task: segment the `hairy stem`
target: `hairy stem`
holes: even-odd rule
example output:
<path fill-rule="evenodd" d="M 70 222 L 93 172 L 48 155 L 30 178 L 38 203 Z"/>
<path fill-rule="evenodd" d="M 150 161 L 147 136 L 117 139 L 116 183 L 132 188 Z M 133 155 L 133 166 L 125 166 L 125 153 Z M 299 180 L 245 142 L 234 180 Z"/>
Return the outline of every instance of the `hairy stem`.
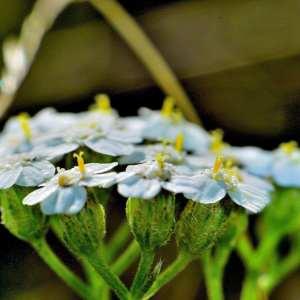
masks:
<path fill-rule="evenodd" d="M 86 257 L 86 258 L 99 274 L 107 284 L 115 293 L 121 300 L 127 300 L 131 299 L 131 295 L 126 287 L 121 281 L 118 276 L 114 274 L 108 266 L 100 255 L 96 253 L 91 253 L 90 255 Z"/>
<path fill-rule="evenodd" d="M 219 267 L 219 265 L 212 262 L 212 258 L 210 254 L 211 253 L 206 253 L 202 258 L 204 274 L 207 291 L 208 297 L 211 300 L 222 300 L 224 299 L 223 294 L 223 289 L 222 285 L 223 277 L 223 267 Z"/>
<path fill-rule="evenodd" d="M 90 289 L 86 284 L 67 268 L 51 249 L 45 239 L 35 241 L 31 242 L 32 247 L 35 249 L 38 254 L 44 261 L 63 281 L 72 289 L 83 299 L 92 299 L 92 295 Z"/>
<path fill-rule="evenodd" d="M 153 251 L 142 251 L 140 260 L 137 272 L 136 273 L 131 288 L 131 292 L 134 299 L 139 299 L 140 294 L 143 292 L 143 287 L 147 284 L 149 277 L 150 272 L 151 272 L 154 259 L 155 255 Z"/>
<path fill-rule="evenodd" d="M 165 270 L 158 276 L 149 289 L 142 298 L 144 300 L 150 299 L 151 297 L 157 293 L 160 289 L 174 278 L 182 271 L 186 268 L 187 265 L 191 262 L 193 258 L 189 255 L 181 252 L 173 263 Z"/>

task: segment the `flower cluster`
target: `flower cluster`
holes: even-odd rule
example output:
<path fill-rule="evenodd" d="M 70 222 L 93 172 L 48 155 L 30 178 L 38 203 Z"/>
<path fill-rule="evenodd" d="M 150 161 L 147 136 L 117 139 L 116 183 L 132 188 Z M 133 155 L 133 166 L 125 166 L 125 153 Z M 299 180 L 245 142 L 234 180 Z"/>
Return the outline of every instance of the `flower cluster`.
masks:
<path fill-rule="evenodd" d="M 141 107 L 138 117 L 121 117 L 111 107 L 108 95 L 96 95 L 96 101 L 89 111 L 78 113 L 60 113 L 51 108 L 44 109 L 32 118 L 24 113 L 7 121 L 0 136 L 0 189 L 8 189 L 15 185 L 38 188 L 26 196 L 23 202 L 26 206 L 40 203 L 43 214 L 74 214 L 80 212 L 87 200 L 87 194 L 95 188 L 109 188 L 115 185 L 122 196 L 146 199 L 152 199 L 165 189 L 165 193 L 180 194 L 193 201 L 207 204 L 219 202 L 227 196 L 236 204 L 253 213 L 261 211 L 270 201 L 274 183 L 280 186 L 300 187 L 300 150 L 295 142 L 284 143 L 276 150 L 268 151 L 255 147 L 236 147 L 223 143 L 223 131 L 217 130 L 209 133 L 199 126 L 186 121 L 169 96 L 165 101 L 160 112 Z M 78 165 L 70 169 L 70 161 L 74 156 Z M 83 152 L 89 163 L 85 163 Z M 78 149 L 80 154 L 74 154 Z"/>

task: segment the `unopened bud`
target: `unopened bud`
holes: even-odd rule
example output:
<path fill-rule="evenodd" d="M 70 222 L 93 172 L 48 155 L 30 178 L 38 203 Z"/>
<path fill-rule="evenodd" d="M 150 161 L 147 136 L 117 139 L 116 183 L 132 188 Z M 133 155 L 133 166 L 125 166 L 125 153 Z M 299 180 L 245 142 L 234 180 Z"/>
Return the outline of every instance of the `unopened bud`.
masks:
<path fill-rule="evenodd" d="M 2 223 L 11 233 L 20 239 L 30 242 L 41 238 L 45 235 L 47 228 L 47 218 L 41 212 L 39 207 L 34 207 L 26 206 L 22 204 L 22 200 L 33 190 L 29 188 L 18 187 L 14 187 L 6 190 L 1 190 L 0 194 L 1 200 Z"/>
<path fill-rule="evenodd" d="M 72 252 L 77 255 L 88 255 L 91 253 L 96 253 L 100 246 L 105 235 L 106 228 L 105 219 L 105 212 L 103 206 L 99 203 L 88 201 L 86 205 L 78 214 L 69 216 L 63 215 L 53 216 L 53 223 L 54 229 L 58 236 L 63 242 L 70 250 Z"/>
<path fill-rule="evenodd" d="M 135 198 L 128 199 L 126 209 L 127 219 L 133 234 L 142 249 L 147 250 L 154 251 L 168 242 L 173 232 L 175 223 L 175 198 L 171 195 L 166 196 L 164 195 L 160 195 L 151 200 L 147 200 Z"/>
<path fill-rule="evenodd" d="M 214 204 L 203 204 L 189 201 L 181 215 L 176 227 L 176 239 L 180 250 L 193 256 L 200 256 L 205 251 L 211 248 L 223 234 L 226 228 L 228 219 L 231 209 L 226 205 L 218 203 Z"/>

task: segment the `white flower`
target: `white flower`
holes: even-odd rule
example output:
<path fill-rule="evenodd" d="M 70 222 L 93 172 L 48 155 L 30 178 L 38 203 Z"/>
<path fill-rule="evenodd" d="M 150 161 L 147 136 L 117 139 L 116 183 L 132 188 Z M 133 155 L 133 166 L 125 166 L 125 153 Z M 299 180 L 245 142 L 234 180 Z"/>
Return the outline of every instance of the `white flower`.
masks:
<path fill-rule="evenodd" d="M 221 200 L 228 194 L 232 201 L 253 213 L 258 213 L 270 202 L 271 198 L 272 185 L 265 181 L 240 171 L 240 173 L 233 168 L 227 168 L 223 167 L 223 161 L 218 157 L 213 168 L 198 172 L 193 176 L 172 176 L 170 182 L 165 184 L 165 188 L 176 193 L 183 193 L 186 198 L 198 202 L 206 204 L 215 203 Z"/>
<path fill-rule="evenodd" d="M 25 197 L 22 204 L 29 205 L 33 205 L 41 203 L 41 208 L 44 214 L 48 215 L 57 214 L 74 214 L 79 212 L 85 204 L 87 200 L 87 194 L 86 187 L 96 187 L 107 188 L 113 185 L 116 181 L 116 172 L 108 172 L 118 164 L 116 163 L 101 164 L 93 163 L 85 164 L 82 157 L 82 152 L 76 156 L 78 161 L 78 166 L 69 170 L 59 170 L 58 174 L 40 188 L 34 191 Z"/>
<path fill-rule="evenodd" d="M 157 154 L 156 160 L 143 163 L 135 165 L 131 165 L 127 167 L 125 172 L 121 172 L 118 176 L 118 191 L 122 196 L 127 197 L 135 197 L 145 199 L 151 199 L 157 195 L 165 186 L 164 185 L 171 177 L 173 175 L 180 172 L 180 168 L 177 167 L 169 163 L 165 162 L 164 158 L 162 154 Z"/>
<path fill-rule="evenodd" d="M 16 185 L 30 187 L 37 186 L 46 181 L 50 179 L 55 173 L 55 167 L 49 162 L 43 158 L 39 158 L 31 154 L 16 154 L 4 158 L 0 160 L 0 189 L 6 189 Z"/>
<path fill-rule="evenodd" d="M 172 99 L 168 97 L 165 101 L 163 107 L 161 111 L 153 111 L 146 108 L 141 108 L 139 111 L 140 116 L 144 121 L 143 138 L 150 140 L 174 140 L 178 134 L 182 133 L 185 136 L 184 147 L 185 150 L 190 151 L 197 153 L 203 153 L 207 151 L 209 147 L 210 138 L 208 133 L 203 129 L 197 125 L 186 121 L 178 110 L 174 110 L 174 103 Z"/>

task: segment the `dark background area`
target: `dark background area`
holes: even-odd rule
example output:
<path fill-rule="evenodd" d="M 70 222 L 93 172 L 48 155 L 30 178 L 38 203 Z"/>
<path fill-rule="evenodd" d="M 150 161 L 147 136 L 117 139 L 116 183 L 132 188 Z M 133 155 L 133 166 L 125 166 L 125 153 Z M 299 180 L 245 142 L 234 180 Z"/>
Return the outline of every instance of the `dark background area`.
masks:
<path fill-rule="evenodd" d="M 214 1 L 159 1 L 142 0 L 138 1 L 120 1 L 131 14 L 136 16 L 177 73 L 197 109 L 206 129 L 211 130 L 219 127 L 224 129 L 226 141 L 236 145 L 245 145 L 252 144 L 268 149 L 274 149 L 280 142 L 292 139 L 298 140 L 300 129 L 300 102 L 299 98 L 300 82 L 300 60 L 297 52 L 300 48 L 292 32 L 297 24 L 291 11 L 291 20 L 281 18 L 289 8 L 296 8 L 296 2 L 288 0 L 281 9 L 278 1 L 274 1 L 274 10 L 270 14 L 273 19 L 265 12 L 264 4 L 259 1 Z M 90 6 L 82 3 L 72 5 L 63 12 L 46 38 L 38 54 L 37 59 L 19 92 L 16 101 L 9 111 L 9 116 L 25 110 L 33 114 L 47 105 L 53 105 L 60 111 L 81 111 L 89 106 L 97 92 L 105 92 L 111 95 L 112 104 L 123 116 L 135 114 L 140 106 L 159 109 L 165 95 L 155 84 L 130 50 L 114 31 L 108 30 L 112 40 L 109 50 L 112 54 L 110 65 L 111 71 L 103 70 L 105 79 L 92 84 L 82 83 L 85 73 L 70 79 L 82 63 L 82 56 L 87 56 L 85 63 L 91 55 L 91 63 L 85 66 L 88 74 L 94 78 L 100 74 L 92 66 L 98 50 L 102 48 L 75 47 L 81 37 L 76 35 L 83 28 L 84 34 L 96 39 L 98 34 L 93 30 L 107 25 L 101 16 Z M 0 226 L 0 299 L 76 299 L 66 287 L 41 261 L 27 245 L 11 236 L 4 228 Z M 188 269 L 154 299 L 206 299 L 199 263 L 194 263 Z M 14 0 L 9 3 L 3 0 L 0 4 L 0 45 L 8 35 L 18 34 L 24 17 L 30 12 L 34 1 L 26 0 Z M 224 282 L 226 299 L 238 299 L 243 271 L 241 263 L 237 256 L 233 254 L 227 267 Z M 268 30 L 272 39 L 278 42 L 273 48 L 251 56 L 247 44 L 243 39 L 251 40 L 252 35 L 266 34 Z M 299 273 L 292 276 L 275 291 L 271 299 L 298 299 Z M 233 63 L 224 67 L 221 62 L 212 62 L 211 65 L 195 67 L 193 72 L 183 68 L 186 59 L 190 61 L 211 61 L 226 51 L 231 53 Z M 110 212 L 113 216 L 110 226 L 113 229 L 123 216 L 124 199 L 113 203 Z M 75 262 L 53 236 L 48 236 L 54 247 L 67 263 L 78 269 Z M 67 58 L 70 48 L 61 41 L 70 30 L 74 35 L 74 60 Z M 227 24 L 233 22 L 235 26 L 227 28 L 226 37 L 214 24 L 214 18 L 210 18 L 210 14 Z M 217 42 L 210 52 L 216 52 L 216 56 L 212 59 L 202 47 L 211 42 L 207 36 L 211 34 Z M 174 255 L 176 246 L 172 243 L 161 251 L 170 260 Z M 281 37 L 291 28 L 291 41 L 288 50 L 280 45 L 286 41 Z M 238 15 L 250 2 L 254 5 L 255 13 L 249 9 L 249 15 Z M 48 66 L 54 62 L 55 66 L 62 66 L 51 75 Z M 77 79 L 80 89 L 73 93 L 70 88 Z M 155 27 L 155 22 L 161 17 L 162 29 Z M 242 57 L 247 63 L 235 65 L 235 56 L 237 61 Z M 66 90 L 57 82 L 65 79 Z M 260 49 L 264 46 L 254 41 L 252 45 Z M 193 12 L 188 5 L 199 7 L 199 17 L 196 8 Z M 253 30 L 244 23 L 251 23 L 253 17 Z M 206 18 L 200 9 L 202 4 L 205 9 Z M 282 32 L 273 24 L 277 20 Z M 129 271 L 125 280 L 130 280 L 131 272 Z M 167 33 L 171 33 L 169 41 L 165 39 Z M 216 72 L 209 69 L 215 64 Z M 131 79 L 131 71 L 137 75 Z M 240 36 L 241 43 L 234 39 Z M 112 63 L 116 58 L 119 65 Z M 114 78 L 114 74 L 120 73 L 119 77 Z M 199 24 L 208 26 L 198 27 L 197 19 Z M 40 87 L 46 86 L 44 93 Z M 181 43 L 181 38 L 187 43 Z"/>

